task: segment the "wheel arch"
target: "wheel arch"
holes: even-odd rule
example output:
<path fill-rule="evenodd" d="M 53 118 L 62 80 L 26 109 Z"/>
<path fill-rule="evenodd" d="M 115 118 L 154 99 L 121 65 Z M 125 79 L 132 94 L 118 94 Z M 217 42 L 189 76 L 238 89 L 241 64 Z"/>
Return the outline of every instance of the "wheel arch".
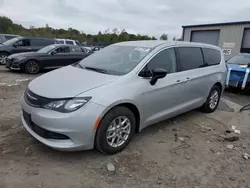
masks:
<path fill-rule="evenodd" d="M 220 82 L 216 82 L 214 85 L 218 86 L 220 89 L 222 93 L 222 91 L 223 87 L 221 83 Z"/>
<path fill-rule="evenodd" d="M 10 55 L 10 52 L 6 51 L 0 51 L 0 53 L 4 53 Z"/>
<path fill-rule="evenodd" d="M 102 116 L 103 117 L 111 110 L 117 107 L 122 106 L 127 108 L 134 114 L 136 121 L 136 131 L 137 133 L 140 132 L 140 127 L 142 116 L 140 112 L 140 108 L 132 102 L 130 101 L 122 101 L 118 103 L 113 103 L 115 104 L 111 105 L 107 108 L 106 109 L 103 113 Z"/>

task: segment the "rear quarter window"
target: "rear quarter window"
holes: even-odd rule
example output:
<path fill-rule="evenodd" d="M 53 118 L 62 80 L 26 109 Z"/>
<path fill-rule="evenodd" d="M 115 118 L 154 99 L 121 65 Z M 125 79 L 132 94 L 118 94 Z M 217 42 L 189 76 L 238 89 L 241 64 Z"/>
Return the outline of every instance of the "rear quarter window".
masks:
<path fill-rule="evenodd" d="M 203 56 L 202 53 L 201 48 L 197 47 L 180 47 L 178 48 L 179 66 L 179 71 L 185 71 L 200 68 L 204 66 Z"/>
<path fill-rule="evenodd" d="M 220 64 L 221 60 L 221 52 L 217 50 L 213 49 L 203 48 L 203 50 L 202 48 L 203 52 L 205 64 L 210 65 L 216 65 Z"/>

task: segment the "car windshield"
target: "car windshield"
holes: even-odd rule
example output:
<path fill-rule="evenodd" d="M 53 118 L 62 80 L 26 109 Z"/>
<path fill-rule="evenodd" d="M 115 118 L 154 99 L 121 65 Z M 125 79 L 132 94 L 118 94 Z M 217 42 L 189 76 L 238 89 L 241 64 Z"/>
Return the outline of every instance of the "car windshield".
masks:
<path fill-rule="evenodd" d="M 135 68 L 138 64 L 152 49 L 150 48 L 143 47 L 127 46 L 123 46 L 113 45 L 105 48 L 89 56 L 81 61 L 80 64 L 83 67 L 93 70 L 102 70 L 102 72 L 104 72 L 108 74 L 118 75 L 122 75 L 126 74 Z"/>
<path fill-rule="evenodd" d="M 47 46 L 37 51 L 39 53 L 48 53 L 56 47 L 55 45 L 50 45 L 48 46 Z"/>
<path fill-rule="evenodd" d="M 233 64 L 243 65 L 250 64 L 250 55 L 237 55 L 235 56 L 228 61 L 228 63 Z"/>
<path fill-rule="evenodd" d="M 12 45 L 16 43 L 20 38 L 18 37 L 11 39 L 3 43 L 5 45 Z"/>

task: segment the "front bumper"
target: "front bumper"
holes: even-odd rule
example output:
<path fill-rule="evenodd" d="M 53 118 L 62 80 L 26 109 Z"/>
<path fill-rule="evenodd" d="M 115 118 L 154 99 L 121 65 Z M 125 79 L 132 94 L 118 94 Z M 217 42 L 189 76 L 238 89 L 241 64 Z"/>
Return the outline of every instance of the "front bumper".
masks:
<path fill-rule="evenodd" d="M 106 108 L 103 106 L 89 101 L 85 106 L 74 112 L 68 113 L 62 113 L 54 111 L 41 108 L 36 108 L 31 106 L 27 104 L 22 96 L 21 103 L 22 108 L 26 113 L 30 114 L 30 118 L 32 122 L 41 128 L 56 134 L 64 135 L 69 139 L 54 139 L 43 137 L 32 129 L 32 128 L 25 119 L 22 115 L 22 122 L 27 131 L 35 138 L 44 144 L 55 149 L 65 151 L 71 151 L 88 150 L 94 148 L 95 132 L 94 128 L 95 124 L 99 117 Z"/>
<path fill-rule="evenodd" d="M 6 57 L 5 63 L 5 67 L 11 70 L 22 70 L 22 71 L 24 70 L 24 66 L 23 66 L 25 62 L 23 60 L 21 61 L 16 61 L 18 60 L 11 58 L 13 59 L 7 58 Z"/>

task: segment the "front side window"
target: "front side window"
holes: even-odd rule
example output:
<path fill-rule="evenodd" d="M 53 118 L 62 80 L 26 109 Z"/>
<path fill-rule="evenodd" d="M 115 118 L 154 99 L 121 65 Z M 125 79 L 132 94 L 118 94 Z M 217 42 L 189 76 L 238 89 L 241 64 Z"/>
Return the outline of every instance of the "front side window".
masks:
<path fill-rule="evenodd" d="M 204 60 L 207 65 L 216 65 L 220 64 L 221 59 L 221 55 L 220 51 L 212 49 L 204 48 L 203 47 L 202 52 L 203 50 Z"/>
<path fill-rule="evenodd" d="M 180 67 L 180 71 L 185 71 L 200 68 L 204 66 L 203 57 L 202 53 L 201 48 L 195 47 L 179 47 L 178 50 L 179 61 Z"/>
<path fill-rule="evenodd" d="M 48 53 L 52 51 L 56 46 L 54 45 L 51 45 L 47 46 L 37 51 L 39 53 Z"/>
<path fill-rule="evenodd" d="M 152 50 L 151 48 L 143 47 L 129 46 L 111 45 L 95 53 L 94 53 L 81 61 L 80 64 L 82 67 L 94 69 L 98 69 L 104 71 L 108 74 L 117 75 L 124 75 L 128 73 L 135 68 L 144 57 Z"/>
<path fill-rule="evenodd" d="M 57 40 L 57 43 L 60 44 L 64 44 L 64 41 L 62 40 Z"/>
<path fill-rule="evenodd" d="M 83 52 L 83 51 L 80 47 L 76 46 L 72 46 L 74 47 L 71 47 L 71 52 Z"/>
<path fill-rule="evenodd" d="M 70 41 L 66 40 L 66 44 L 72 44 L 73 45 L 74 44 L 73 41 Z"/>
<path fill-rule="evenodd" d="M 174 48 L 169 48 L 171 49 L 167 49 L 160 52 L 151 59 L 147 65 L 143 68 L 139 74 L 139 76 L 147 77 L 150 71 L 152 71 L 156 69 L 156 68 L 160 68 L 166 70 L 168 74 L 175 72 L 176 72 L 176 59 L 175 52 Z"/>
<path fill-rule="evenodd" d="M 67 46 L 65 47 L 60 47 L 55 50 L 57 54 L 58 53 L 69 53 L 70 52 L 70 48 Z"/>
<path fill-rule="evenodd" d="M 23 39 L 25 40 L 21 40 L 17 42 L 16 41 L 16 46 L 22 47 L 23 46 L 30 46 L 30 40 L 28 39 Z"/>

